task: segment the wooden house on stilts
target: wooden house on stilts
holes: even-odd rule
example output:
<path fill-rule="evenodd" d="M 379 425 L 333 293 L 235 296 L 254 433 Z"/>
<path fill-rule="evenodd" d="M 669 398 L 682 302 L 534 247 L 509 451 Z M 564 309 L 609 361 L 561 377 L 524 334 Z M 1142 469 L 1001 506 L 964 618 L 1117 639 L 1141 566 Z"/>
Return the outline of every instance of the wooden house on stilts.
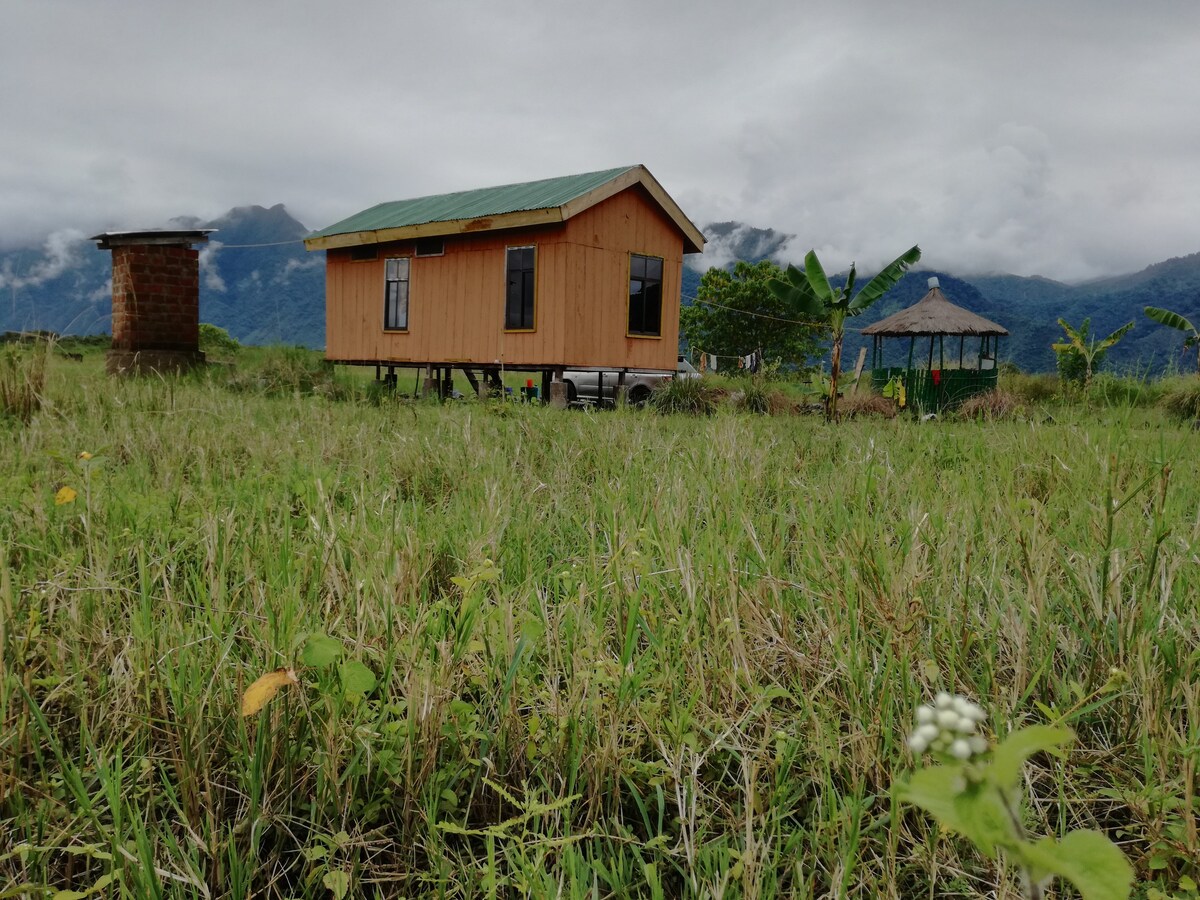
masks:
<path fill-rule="evenodd" d="M 670 373 L 676 371 L 683 255 L 702 251 L 705 238 L 643 165 L 379 204 L 308 236 L 307 249 L 326 251 L 326 358 L 343 364 L 425 368 L 427 389 L 445 392 L 451 368 L 460 368 L 477 389 L 485 382 L 498 383 L 500 369 L 539 372 L 550 401 L 566 404 L 565 368 L 617 372 L 618 384 L 632 370 Z"/>

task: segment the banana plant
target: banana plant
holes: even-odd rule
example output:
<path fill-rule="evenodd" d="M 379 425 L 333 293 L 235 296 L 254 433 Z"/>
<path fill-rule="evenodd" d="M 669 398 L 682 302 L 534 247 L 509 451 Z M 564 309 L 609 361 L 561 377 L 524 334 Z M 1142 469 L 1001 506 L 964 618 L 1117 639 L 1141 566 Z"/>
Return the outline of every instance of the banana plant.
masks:
<path fill-rule="evenodd" d="M 920 246 L 914 246 L 877 273 L 856 295 L 854 291 L 857 273 L 855 266 L 851 265 L 846 285 L 835 288 L 831 285 L 815 252 L 811 250 L 806 256 L 804 270 L 789 264 L 783 279 L 772 279 L 767 285 L 774 295 L 792 307 L 797 314 L 829 327 L 832 339 L 830 381 L 826 409 L 826 418 L 833 421 L 837 414 L 838 380 L 841 368 L 841 357 L 846 319 L 862 313 L 891 289 L 903 276 L 906 270 L 920 259 Z"/>
<path fill-rule="evenodd" d="M 1183 346 L 1184 351 L 1196 347 L 1200 347 L 1200 330 L 1181 314 L 1161 308 L 1146 306 L 1144 310 L 1145 315 L 1155 322 L 1185 332 L 1185 338 Z M 1200 351 L 1197 355 L 1197 370 L 1200 375 Z"/>
<path fill-rule="evenodd" d="M 1060 365 L 1060 369 L 1067 378 L 1070 371 L 1070 361 L 1074 360 L 1083 365 L 1083 386 L 1085 390 L 1090 384 L 1094 371 L 1110 348 L 1116 344 L 1135 325 L 1132 321 L 1119 328 L 1102 340 L 1097 340 L 1090 332 L 1090 319 L 1084 319 L 1079 329 L 1072 328 L 1062 317 L 1057 320 L 1069 340 L 1052 344 L 1052 349 L 1058 354 L 1060 362 L 1067 362 L 1067 368 Z"/>

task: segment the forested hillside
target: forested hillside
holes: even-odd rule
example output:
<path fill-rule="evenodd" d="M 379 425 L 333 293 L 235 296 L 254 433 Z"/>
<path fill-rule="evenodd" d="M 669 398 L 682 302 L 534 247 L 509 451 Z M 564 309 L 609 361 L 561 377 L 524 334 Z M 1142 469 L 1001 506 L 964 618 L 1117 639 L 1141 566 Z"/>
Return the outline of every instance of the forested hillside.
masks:
<path fill-rule="evenodd" d="M 1005 326 L 1012 335 L 1001 344 L 1001 356 L 1028 371 L 1053 371 L 1056 359 L 1050 345 L 1064 335 L 1056 320 L 1062 317 L 1075 327 L 1090 317 L 1093 331 L 1103 336 L 1129 321 L 1135 321 L 1134 329 L 1109 353 L 1107 366 L 1116 370 L 1158 372 L 1173 366 L 1194 369 L 1194 352 L 1186 361 L 1181 357 L 1182 335 L 1152 322 L 1141 312 L 1146 305 L 1171 308 L 1194 322 L 1200 321 L 1200 253 L 1161 262 L 1136 273 L 1072 285 L 1037 276 L 1029 277 L 1001 274 L 959 276 L 936 269 L 936 253 L 927 249 L 922 264 L 933 267 L 909 272 L 894 290 L 850 325 L 858 330 L 918 301 L 927 290 L 928 277 L 938 275 L 944 293 L 952 302 Z M 751 262 L 766 259 L 801 264 L 806 248 L 779 232 L 728 222 L 707 226 L 705 232 L 711 241 L 703 257 L 689 260 L 684 272 L 684 303 L 694 299 L 702 269 L 711 261 L 727 265 L 740 258 Z M 847 333 L 846 355 L 853 360 L 861 343 L 856 332 Z"/>
<path fill-rule="evenodd" d="M 1090 316 L 1094 332 L 1104 335 L 1132 319 L 1136 327 L 1109 353 L 1110 368 L 1158 372 L 1173 365 L 1190 370 L 1195 362 L 1180 359 L 1181 335 L 1146 319 L 1141 310 L 1148 304 L 1172 309 L 1200 323 L 1200 254 L 1167 260 L 1135 273 L 1070 286 L 1047 278 L 999 274 L 960 276 L 937 269 L 936 248 L 925 248 L 925 270 L 910 272 L 892 292 L 851 325 L 859 329 L 916 301 L 925 293 L 928 276 L 937 274 L 949 299 L 1010 329 L 1011 337 L 1001 346 L 1001 356 L 1029 371 L 1052 371 L 1055 357 L 1049 346 L 1063 334 L 1056 322 L 1060 316 L 1075 326 Z M 239 207 L 210 222 L 184 216 L 169 223 L 176 227 L 217 228 L 201 255 L 201 319 L 225 328 L 243 343 L 324 346 L 324 254 L 305 252 L 301 238 L 309 231 L 280 205 Z M 0 330 L 43 329 L 76 334 L 102 333 L 110 330 L 110 258 L 78 231 L 64 230 L 51 235 L 39 248 L 0 252 Z M 729 266 L 738 260 L 800 262 L 805 248 L 789 235 L 736 222 L 711 223 L 703 229 L 710 241 L 703 256 L 687 260 L 683 281 L 683 303 L 694 300 L 701 272 L 711 265 Z M 856 354 L 859 344 L 856 332 L 848 333 L 847 354 Z"/>

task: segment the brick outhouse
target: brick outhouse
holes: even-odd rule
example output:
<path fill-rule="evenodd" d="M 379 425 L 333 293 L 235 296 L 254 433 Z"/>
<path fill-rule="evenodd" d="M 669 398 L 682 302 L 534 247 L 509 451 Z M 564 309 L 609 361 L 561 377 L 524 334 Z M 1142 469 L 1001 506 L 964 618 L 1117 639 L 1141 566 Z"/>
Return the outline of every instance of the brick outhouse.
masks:
<path fill-rule="evenodd" d="M 99 249 L 111 250 L 113 264 L 112 287 L 112 348 L 107 355 L 106 368 L 110 374 L 173 373 L 185 371 L 204 362 L 204 355 L 199 349 L 199 253 L 193 245 L 206 243 L 211 229 L 108 232 L 93 237 Z"/>

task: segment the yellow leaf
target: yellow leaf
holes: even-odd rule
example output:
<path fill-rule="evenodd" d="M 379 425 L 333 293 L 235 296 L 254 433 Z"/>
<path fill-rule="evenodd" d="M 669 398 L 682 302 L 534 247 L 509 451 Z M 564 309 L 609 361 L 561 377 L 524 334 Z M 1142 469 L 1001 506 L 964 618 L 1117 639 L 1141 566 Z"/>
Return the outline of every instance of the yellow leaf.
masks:
<path fill-rule="evenodd" d="M 55 505 L 62 505 L 74 502 L 77 496 L 77 492 L 69 486 L 62 486 L 55 495 Z"/>
<path fill-rule="evenodd" d="M 87 451 L 83 451 L 78 454 L 78 458 L 85 461 L 93 458 L 93 454 Z"/>
<path fill-rule="evenodd" d="M 294 668 L 286 667 L 262 675 L 247 688 L 242 698 L 242 716 L 250 716 L 256 714 L 272 699 L 280 688 L 290 684 L 299 684 Z"/>

